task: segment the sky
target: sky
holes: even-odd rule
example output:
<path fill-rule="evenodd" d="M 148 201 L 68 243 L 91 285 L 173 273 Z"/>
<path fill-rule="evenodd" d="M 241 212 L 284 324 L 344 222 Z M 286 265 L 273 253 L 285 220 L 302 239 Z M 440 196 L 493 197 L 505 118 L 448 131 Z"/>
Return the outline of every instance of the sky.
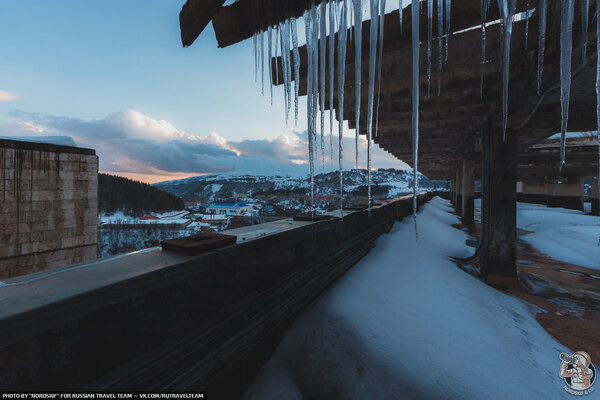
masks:
<path fill-rule="evenodd" d="M 192 46 L 184 49 L 181 45 L 178 15 L 185 0 L 107 0 L 100 2 L 73 0 L 1 0 L 0 7 L 3 22 L 0 26 L 0 49 L 3 55 L 0 65 L 0 136 L 69 136 L 79 146 L 97 150 L 101 171 L 130 177 L 150 183 L 202 174 L 228 171 L 308 173 L 305 99 L 301 98 L 299 124 L 294 126 L 293 119 L 286 125 L 282 87 L 276 87 L 273 107 L 267 89 L 264 97 L 255 79 L 252 39 L 223 49 L 218 49 L 212 26 L 208 26 Z M 373 167 L 404 168 L 408 166 L 375 146 L 373 150 Z M 354 132 L 346 129 L 344 142 L 344 168 L 354 167 Z M 325 169 L 337 168 L 337 136 L 334 136 L 334 165 L 330 161 L 329 139 L 326 138 Z M 360 167 L 366 167 L 366 139 L 360 138 Z M 323 169 L 319 149 L 317 172 Z"/>

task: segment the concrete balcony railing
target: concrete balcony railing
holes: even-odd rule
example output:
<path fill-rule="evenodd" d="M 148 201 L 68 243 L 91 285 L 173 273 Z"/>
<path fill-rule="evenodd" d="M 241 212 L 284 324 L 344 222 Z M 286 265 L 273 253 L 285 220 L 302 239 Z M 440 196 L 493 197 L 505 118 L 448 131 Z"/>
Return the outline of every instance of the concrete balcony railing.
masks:
<path fill-rule="evenodd" d="M 318 222 L 283 220 L 227 231 L 237 237 L 237 243 L 198 255 L 189 255 L 153 248 L 134 253 L 22 276 L 2 282 L 0 288 L 0 391 L 29 390 L 206 390 L 216 398 L 230 398 L 239 396 L 272 352 L 283 334 L 301 310 L 329 285 L 369 251 L 377 237 L 391 228 L 394 222 L 412 214 L 412 196 L 406 196 L 373 208 L 370 217 L 366 211 L 344 211 L 344 219 L 338 218 L 340 211 L 332 212 L 334 218 Z M 428 200 L 433 194 L 419 194 L 419 205 Z"/>

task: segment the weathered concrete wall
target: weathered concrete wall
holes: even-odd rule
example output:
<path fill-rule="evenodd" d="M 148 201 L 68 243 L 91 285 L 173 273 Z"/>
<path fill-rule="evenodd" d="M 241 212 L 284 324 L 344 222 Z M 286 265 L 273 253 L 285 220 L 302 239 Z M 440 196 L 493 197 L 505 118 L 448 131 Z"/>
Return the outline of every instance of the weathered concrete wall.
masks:
<path fill-rule="evenodd" d="M 97 183 L 98 159 L 94 150 L 46 144 L 7 140 L 0 140 L 0 280 L 43 270 L 97 258 Z"/>
<path fill-rule="evenodd" d="M 20 279 L 31 279 L 39 273 L 16 279 L 14 285 L 0 291 L 0 342 L 0 391 L 25 389 L 32 390 L 208 390 L 210 398 L 237 398 L 267 360 L 282 336 L 302 309 L 370 250 L 378 236 L 389 230 L 394 222 L 412 214 L 412 197 L 408 196 L 373 208 L 370 216 L 366 211 L 344 211 L 344 217 L 317 222 L 283 220 L 226 231 L 237 236 L 237 244 L 193 256 L 154 249 L 118 258 L 106 259 L 24 285 L 18 285 Z M 419 204 L 423 204 L 432 195 L 419 195 Z"/>

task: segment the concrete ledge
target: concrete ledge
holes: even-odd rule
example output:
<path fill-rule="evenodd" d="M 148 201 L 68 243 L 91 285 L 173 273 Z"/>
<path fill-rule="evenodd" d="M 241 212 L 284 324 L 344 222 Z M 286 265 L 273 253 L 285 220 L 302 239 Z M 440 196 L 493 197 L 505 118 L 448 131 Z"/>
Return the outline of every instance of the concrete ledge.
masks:
<path fill-rule="evenodd" d="M 85 264 L 74 265 L 57 271 L 32 274 L 5 282 L 0 292 L 0 391 L 104 389 L 158 390 L 208 389 L 215 398 L 238 397 L 274 349 L 280 338 L 299 312 L 330 284 L 370 250 L 376 238 L 391 227 L 393 222 L 412 213 L 412 196 L 406 196 L 374 208 L 369 216 L 367 212 L 344 212 L 344 218 L 318 222 L 284 220 L 228 231 L 238 236 L 237 244 L 196 256 L 190 256 L 153 249 Z M 420 205 L 432 196 L 423 194 L 418 197 Z"/>

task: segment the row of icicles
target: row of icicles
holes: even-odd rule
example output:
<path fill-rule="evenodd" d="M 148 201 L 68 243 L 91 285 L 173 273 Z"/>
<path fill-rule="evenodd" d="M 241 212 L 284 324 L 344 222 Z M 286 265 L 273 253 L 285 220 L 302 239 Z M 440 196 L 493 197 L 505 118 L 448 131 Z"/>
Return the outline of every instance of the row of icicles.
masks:
<path fill-rule="evenodd" d="M 363 3 L 369 3 L 371 20 L 369 36 L 367 127 L 367 165 L 369 210 L 371 203 L 371 143 L 374 123 L 377 137 L 386 0 L 328 0 L 317 4 L 313 1 L 313 6 L 303 14 L 307 55 L 307 112 L 311 198 L 314 205 L 314 162 L 318 146 L 325 163 L 325 103 L 329 102 L 329 144 L 333 162 L 334 100 L 334 63 L 346 66 L 347 34 L 338 35 L 337 49 L 327 52 L 327 41 L 329 49 L 335 49 L 335 32 L 348 32 L 354 35 L 356 155 L 356 166 L 358 167 L 359 122 L 361 113 L 362 39 Z M 297 19 L 291 18 L 253 36 L 256 81 L 260 70 L 262 90 L 264 95 L 265 56 L 270 83 L 271 105 L 273 101 L 273 72 L 278 83 L 279 68 L 273 71 L 271 60 L 281 55 L 286 123 L 293 103 L 296 125 L 298 121 L 298 101 L 300 74 L 300 56 L 298 48 Z M 571 78 L 572 32 L 575 0 L 561 0 L 560 61 L 561 143 L 560 168 L 565 164 L 565 150 Z M 422 11 L 419 0 L 412 0 L 412 103 L 413 173 L 414 215 L 416 219 L 419 124 L 419 59 L 420 55 L 419 16 Z M 427 0 L 428 35 L 427 40 L 427 79 L 429 96 L 431 87 L 431 58 L 433 2 L 437 1 L 438 49 L 438 76 L 437 95 L 441 92 L 442 65 L 448 61 L 448 41 L 450 34 L 452 0 Z M 504 138 L 508 127 L 508 101 L 510 46 L 517 0 L 497 0 L 501 37 L 502 56 L 501 65 L 503 81 L 502 94 L 502 125 Z M 539 0 L 537 10 L 530 9 L 530 0 L 526 0 L 526 22 L 525 45 L 527 49 L 529 20 L 534 10 L 539 15 L 537 75 L 537 93 L 541 96 L 548 0 Z M 338 156 L 340 187 L 340 209 L 343 201 L 343 137 L 345 68 L 337 68 Z M 491 0 L 481 0 L 481 97 L 483 97 L 484 68 L 486 61 L 486 27 Z M 583 43 L 583 61 L 585 63 L 590 0 L 581 0 Z M 600 127 L 600 64 L 598 64 L 596 85 L 597 99 L 597 122 Z M 596 8 L 597 30 L 597 47 L 600 51 L 600 0 Z M 402 0 L 399 0 L 400 34 L 402 33 Z M 316 122 L 320 113 L 320 128 Z M 324 99 L 327 92 L 330 99 Z"/>

